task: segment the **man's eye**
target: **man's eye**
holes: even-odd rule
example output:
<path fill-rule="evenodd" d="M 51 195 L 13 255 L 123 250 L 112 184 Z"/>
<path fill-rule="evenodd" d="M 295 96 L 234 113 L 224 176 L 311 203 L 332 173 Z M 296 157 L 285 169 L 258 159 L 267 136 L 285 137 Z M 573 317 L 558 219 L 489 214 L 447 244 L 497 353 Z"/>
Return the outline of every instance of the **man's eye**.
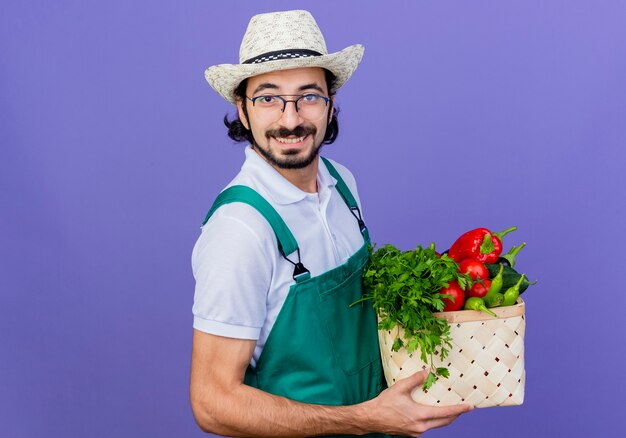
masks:
<path fill-rule="evenodd" d="M 277 100 L 278 99 L 274 96 L 269 95 L 267 96 L 262 96 L 258 98 L 257 97 L 257 102 L 261 103 L 262 104 L 268 104 L 275 103 Z"/>
<path fill-rule="evenodd" d="M 318 101 L 320 97 L 316 94 L 308 94 L 302 96 L 302 101 L 306 102 L 307 103 L 314 103 Z"/>

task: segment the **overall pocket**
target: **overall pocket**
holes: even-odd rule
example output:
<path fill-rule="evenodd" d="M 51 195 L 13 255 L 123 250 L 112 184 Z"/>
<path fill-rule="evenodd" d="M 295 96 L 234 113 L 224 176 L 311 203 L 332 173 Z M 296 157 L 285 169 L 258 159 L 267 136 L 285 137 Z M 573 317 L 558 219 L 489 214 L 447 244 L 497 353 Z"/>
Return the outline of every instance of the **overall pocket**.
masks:
<path fill-rule="evenodd" d="M 362 270 L 358 269 L 336 287 L 319 293 L 320 314 L 327 330 L 335 361 L 343 371 L 350 375 L 355 374 L 375 361 L 379 360 L 379 351 L 377 331 L 377 321 L 371 302 L 368 301 L 349 306 L 362 297 Z"/>

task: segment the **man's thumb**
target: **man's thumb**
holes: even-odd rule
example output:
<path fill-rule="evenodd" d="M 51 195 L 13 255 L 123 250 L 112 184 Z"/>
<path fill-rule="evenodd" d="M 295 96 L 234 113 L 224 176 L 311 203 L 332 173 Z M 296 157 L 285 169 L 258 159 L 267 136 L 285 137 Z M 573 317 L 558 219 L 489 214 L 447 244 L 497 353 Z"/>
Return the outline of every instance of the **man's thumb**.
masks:
<path fill-rule="evenodd" d="M 416 386 L 422 385 L 425 381 L 430 371 L 429 369 L 426 369 L 415 373 L 408 377 L 400 380 L 396 384 L 400 390 L 408 392 L 412 391 Z"/>

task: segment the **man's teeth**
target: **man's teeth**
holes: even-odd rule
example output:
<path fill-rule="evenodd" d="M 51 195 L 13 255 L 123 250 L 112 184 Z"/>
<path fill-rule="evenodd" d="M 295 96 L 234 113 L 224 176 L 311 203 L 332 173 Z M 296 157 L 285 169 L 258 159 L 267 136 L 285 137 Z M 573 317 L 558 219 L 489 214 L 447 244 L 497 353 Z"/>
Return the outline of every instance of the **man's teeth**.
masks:
<path fill-rule="evenodd" d="M 305 137 L 291 138 L 283 138 L 275 137 L 277 141 L 281 142 L 282 143 L 297 143 L 303 141 Z"/>

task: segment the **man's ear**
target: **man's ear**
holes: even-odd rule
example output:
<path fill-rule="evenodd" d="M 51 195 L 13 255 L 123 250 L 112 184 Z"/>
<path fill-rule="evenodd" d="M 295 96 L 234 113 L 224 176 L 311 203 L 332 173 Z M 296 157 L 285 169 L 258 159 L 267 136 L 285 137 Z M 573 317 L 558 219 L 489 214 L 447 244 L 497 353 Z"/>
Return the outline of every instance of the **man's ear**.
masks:
<path fill-rule="evenodd" d="M 244 126 L 247 130 L 251 130 L 250 129 L 247 118 L 245 112 L 243 108 L 243 100 L 238 98 L 237 103 L 238 117 Z"/>

